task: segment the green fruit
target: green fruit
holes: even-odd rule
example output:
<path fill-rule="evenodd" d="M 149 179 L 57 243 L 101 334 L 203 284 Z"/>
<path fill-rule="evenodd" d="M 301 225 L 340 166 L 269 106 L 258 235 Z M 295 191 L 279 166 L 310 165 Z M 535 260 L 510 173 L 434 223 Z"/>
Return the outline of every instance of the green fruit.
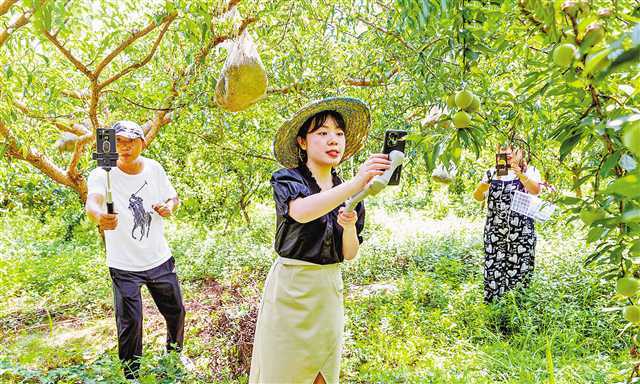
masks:
<path fill-rule="evenodd" d="M 557 65 L 561 67 L 566 68 L 570 66 L 576 57 L 577 53 L 577 49 L 575 45 L 566 43 L 559 45 L 554 49 L 553 54 L 553 62 Z"/>
<path fill-rule="evenodd" d="M 452 94 L 448 96 L 446 100 L 447 106 L 452 109 L 457 107 L 456 105 L 455 98 L 455 94 Z"/>
<path fill-rule="evenodd" d="M 616 292 L 622 296 L 627 297 L 631 297 L 635 295 L 640 288 L 640 280 L 630 276 L 625 276 L 617 280 L 616 287 Z"/>
<path fill-rule="evenodd" d="M 589 1 L 585 0 L 580 0 L 578 3 L 579 10 L 584 13 L 585 13 L 589 12 L 590 8 L 590 6 Z"/>
<path fill-rule="evenodd" d="M 578 3 L 574 1 L 566 1 L 562 4 L 561 8 L 563 12 L 569 16 L 569 17 L 574 18 L 577 16 L 578 8 Z"/>
<path fill-rule="evenodd" d="M 588 49 L 594 46 L 604 39 L 605 35 L 605 31 L 600 23 L 595 22 L 588 25 L 585 31 L 585 34 L 582 40 L 581 47 L 583 51 Z"/>
<path fill-rule="evenodd" d="M 640 157 L 640 121 L 636 121 L 636 122 L 626 127 L 623 132 L 622 139 L 623 144 L 632 152 L 635 156 Z"/>
<path fill-rule="evenodd" d="M 458 108 L 463 109 L 467 108 L 472 102 L 473 101 L 473 97 L 474 95 L 470 92 L 466 90 L 465 90 L 458 92 L 455 96 L 455 103 Z"/>
<path fill-rule="evenodd" d="M 480 110 L 480 100 L 478 96 L 477 95 L 473 95 L 473 99 L 471 104 L 464 110 L 469 113 L 474 113 Z"/>
<path fill-rule="evenodd" d="M 466 128 L 470 125 L 471 121 L 471 116 L 467 113 L 463 111 L 458 111 L 460 112 L 455 113 L 452 118 L 454 126 L 457 128 Z"/>
<path fill-rule="evenodd" d="M 607 8 L 603 8 L 598 10 L 597 15 L 601 18 L 607 18 L 611 16 L 612 15 L 612 11 L 609 9 Z"/>
<path fill-rule="evenodd" d="M 628 321 L 632 323 L 636 323 L 640 322 L 640 307 L 635 305 L 630 305 L 623 308 L 623 317 Z"/>

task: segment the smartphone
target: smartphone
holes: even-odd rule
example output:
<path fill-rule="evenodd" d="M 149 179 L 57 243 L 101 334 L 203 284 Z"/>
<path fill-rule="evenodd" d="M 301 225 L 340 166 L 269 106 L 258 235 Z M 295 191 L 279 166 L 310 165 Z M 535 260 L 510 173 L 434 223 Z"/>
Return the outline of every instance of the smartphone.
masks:
<path fill-rule="evenodd" d="M 116 149 L 115 129 L 111 128 L 98 128 L 96 131 L 96 148 L 97 152 L 93 154 L 93 158 L 98 161 L 98 166 L 112 168 L 117 166 L 118 155 Z"/>
<path fill-rule="evenodd" d="M 497 153 L 496 156 L 496 175 L 499 176 L 506 176 L 508 173 L 510 166 L 507 160 L 507 154 L 505 153 Z"/>
<path fill-rule="evenodd" d="M 404 153 L 405 149 L 407 131 L 401 130 L 386 130 L 385 133 L 383 149 L 383 154 L 390 154 L 393 150 L 397 150 Z M 388 184 L 389 185 L 399 185 L 402 167 L 401 164 L 394 172 Z"/>
<path fill-rule="evenodd" d="M 93 159 L 97 161 L 99 167 L 103 168 L 107 173 L 107 193 L 106 200 L 107 212 L 111 214 L 114 213 L 114 207 L 112 199 L 110 181 L 110 169 L 117 167 L 118 154 L 116 148 L 116 140 L 115 129 L 111 128 L 97 128 L 96 133 L 96 152 L 93 153 Z"/>

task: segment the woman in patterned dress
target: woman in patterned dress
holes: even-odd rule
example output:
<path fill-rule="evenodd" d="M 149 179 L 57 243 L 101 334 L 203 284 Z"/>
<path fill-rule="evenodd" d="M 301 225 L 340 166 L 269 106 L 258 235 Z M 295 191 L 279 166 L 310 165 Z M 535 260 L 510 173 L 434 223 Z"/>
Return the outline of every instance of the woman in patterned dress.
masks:
<path fill-rule="evenodd" d="M 525 287 L 529 282 L 534 269 L 534 261 L 536 241 L 536 237 L 533 219 L 510 210 L 511 202 L 515 191 L 537 195 L 540 191 L 540 174 L 536 168 L 526 163 L 526 151 L 511 144 L 498 146 L 498 153 L 505 153 L 510 167 L 507 176 L 497 176 L 495 166 L 487 171 L 474 193 L 474 198 L 479 201 L 487 200 L 488 213 L 484 231 L 484 249 L 485 253 L 484 268 L 484 298 L 486 303 L 493 302 L 521 282 Z"/>

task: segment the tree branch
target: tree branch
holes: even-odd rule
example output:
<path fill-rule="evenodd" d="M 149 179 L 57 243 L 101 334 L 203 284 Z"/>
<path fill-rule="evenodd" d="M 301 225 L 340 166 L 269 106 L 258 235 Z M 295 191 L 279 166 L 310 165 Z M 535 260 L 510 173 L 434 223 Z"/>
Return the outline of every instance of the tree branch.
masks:
<path fill-rule="evenodd" d="M 96 79 L 96 75 L 92 72 L 72 54 L 69 50 L 64 47 L 60 41 L 47 30 L 42 30 L 42 32 L 48 40 L 52 42 L 61 52 L 69 61 L 71 61 L 76 68 L 77 69 L 88 77 L 92 81 Z"/>
<path fill-rule="evenodd" d="M 86 100 L 90 97 L 90 93 L 89 90 L 84 89 L 86 90 L 63 90 L 61 93 L 66 96 L 80 100 Z"/>
<path fill-rule="evenodd" d="M 392 71 L 388 73 L 384 79 L 349 79 L 345 80 L 345 84 L 347 85 L 359 87 L 365 87 L 382 86 L 387 85 L 387 81 L 388 81 L 399 72 L 399 68 L 397 67 L 392 70 Z"/>
<path fill-rule="evenodd" d="M 2 122 L 0 122 L 0 136 L 5 137 L 7 146 L 7 155 L 17 159 L 24 160 L 48 176 L 53 180 L 62 185 L 68 186 L 78 193 L 84 202 L 86 199 L 86 184 L 81 176 L 77 178 L 72 178 L 48 158 L 42 154 L 33 149 L 23 150 L 18 143 L 17 140 L 9 128 Z"/>
<path fill-rule="evenodd" d="M 396 67 L 386 75 L 386 77 L 382 79 L 345 79 L 344 84 L 348 86 L 361 87 L 368 87 L 385 86 L 389 80 L 399 72 L 399 68 Z M 286 94 L 300 91 L 310 84 L 310 81 L 299 80 L 287 86 L 278 88 L 268 88 L 267 94 Z"/>
<path fill-rule="evenodd" d="M 518 2 L 519 7 L 521 11 L 528 19 L 532 24 L 538 28 L 544 33 L 548 33 L 548 27 L 544 25 L 541 21 L 536 18 L 531 11 L 526 8 L 526 3 L 522 0 Z"/>
<path fill-rule="evenodd" d="M 1 3 L 0 4 L 0 16 L 1 16 L 8 12 L 8 11 L 11 7 L 11 6 L 17 2 L 17 0 L 6 0 Z"/>
<path fill-rule="evenodd" d="M 238 36 L 246 29 L 248 25 L 258 20 L 250 17 L 243 20 L 237 32 L 233 36 L 226 35 L 214 37 L 210 40 L 206 46 L 202 48 L 196 57 L 194 64 L 190 69 L 184 68 L 173 82 L 170 94 L 165 102 L 169 106 L 165 110 L 157 111 L 153 119 L 147 123 L 149 128 L 145 135 L 145 139 L 148 146 L 154 140 L 158 133 L 160 128 L 172 121 L 173 113 L 169 113 L 173 103 L 179 94 L 178 87 L 179 83 L 185 79 L 198 73 L 198 71 L 205 62 L 212 48 L 233 37 Z M 239 2 L 239 0 L 232 0 L 227 10 Z"/>
<path fill-rule="evenodd" d="M 46 116 L 42 114 L 32 110 L 23 103 L 15 99 L 11 99 L 12 104 L 25 115 L 28 117 L 48 122 L 50 123 L 62 131 L 70 132 L 78 136 L 83 135 L 88 132 L 87 128 L 80 124 L 73 124 L 66 122 L 62 122 L 58 121 L 58 118 L 71 116 L 72 115 L 60 116 Z"/>
<path fill-rule="evenodd" d="M 33 10 L 29 9 L 23 13 L 23 14 L 12 19 L 6 29 L 0 32 L 0 46 L 2 46 L 9 38 L 12 33 L 19 28 L 27 24 L 29 20 L 33 13 Z"/>
<path fill-rule="evenodd" d="M 389 31 L 384 28 L 374 24 L 363 18 L 359 17 L 356 16 L 356 19 L 377 30 L 385 34 L 394 38 L 411 51 L 415 52 L 416 50 L 402 38 L 399 34 L 395 32 Z"/>
<path fill-rule="evenodd" d="M 78 173 L 78 164 L 82 156 L 85 147 L 89 142 L 93 141 L 94 137 L 93 133 L 89 132 L 78 138 L 78 139 L 75 143 L 74 153 L 70 162 L 67 169 L 67 174 L 71 179 L 76 180 L 81 177 Z"/>
<path fill-rule="evenodd" d="M 167 23 L 155 43 L 152 50 L 144 61 L 145 65 L 153 55 L 159 43 L 171 22 L 177 17 L 177 13 L 173 12 L 164 17 L 159 23 L 153 22 L 143 29 L 131 35 L 128 39 L 123 42 L 113 51 L 109 54 L 100 62 L 96 68 L 95 73 L 97 79 L 106 66 L 118 55 L 125 49 L 136 41 L 149 33 L 162 24 Z M 123 75 L 131 71 L 130 66 L 118 75 L 114 76 L 101 85 L 101 88 L 116 80 Z M 137 67 L 143 66 L 142 64 Z"/>

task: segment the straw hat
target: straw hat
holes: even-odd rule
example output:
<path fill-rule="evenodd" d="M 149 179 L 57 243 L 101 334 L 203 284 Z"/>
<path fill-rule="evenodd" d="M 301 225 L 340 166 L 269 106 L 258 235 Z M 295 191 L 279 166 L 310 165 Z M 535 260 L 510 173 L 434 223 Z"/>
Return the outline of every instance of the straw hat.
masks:
<path fill-rule="evenodd" d="M 349 158 L 359 151 L 364 146 L 370 125 L 370 114 L 367 105 L 359 99 L 344 97 L 333 97 L 312 102 L 302 108 L 280 127 L 274 139 L 273 148 L 274 154 L 279 163 L 288 168 L 296 168 L 299 163 L 299 149 L 296 138 L 301 127 L 307 119 L 320 112 L 330 110 L 335 110 L 343 117 L 345 124 L 346 147 L 341 162 Z"/>

